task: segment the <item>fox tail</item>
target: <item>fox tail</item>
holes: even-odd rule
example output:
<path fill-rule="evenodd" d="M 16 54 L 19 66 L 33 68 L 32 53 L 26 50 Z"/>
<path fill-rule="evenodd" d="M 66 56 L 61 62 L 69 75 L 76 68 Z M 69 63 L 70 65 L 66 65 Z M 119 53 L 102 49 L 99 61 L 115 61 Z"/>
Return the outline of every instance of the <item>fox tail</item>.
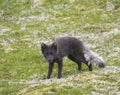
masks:
<path fill-rule="evenodd" d="M 88 49 L 84 51 L 84 56 L 86 60 L 87 62 L 88 60 L 88 65 L 91 64 L 93 64 L 98 67 L 103 68 L 105 67 L 105 64 L 103 59 L 101 59 L 103 58 L 99 56 L 99 55 Z"/>

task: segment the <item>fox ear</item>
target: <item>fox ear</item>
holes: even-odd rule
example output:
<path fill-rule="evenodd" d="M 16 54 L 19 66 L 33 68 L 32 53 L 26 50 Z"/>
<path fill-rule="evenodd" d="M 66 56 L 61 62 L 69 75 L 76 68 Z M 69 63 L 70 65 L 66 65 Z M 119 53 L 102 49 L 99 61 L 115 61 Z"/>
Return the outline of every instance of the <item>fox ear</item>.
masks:
<path fill-rule="evenodd" d="M 53 48 L 57 50 L 57 45 L 55 41 L 52 45 Z"/>
<path fill-rule="evenodd" d="M 41 49 L 43 49 L 47 48 L 47 45 L 43 43 L 41 43 Z"/>

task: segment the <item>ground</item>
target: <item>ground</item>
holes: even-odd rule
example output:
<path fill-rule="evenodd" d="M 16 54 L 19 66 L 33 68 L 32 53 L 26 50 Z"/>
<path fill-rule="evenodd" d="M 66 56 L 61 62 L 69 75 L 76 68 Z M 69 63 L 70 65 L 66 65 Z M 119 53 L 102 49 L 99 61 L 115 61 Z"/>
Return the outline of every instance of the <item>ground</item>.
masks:
<path fill-rule="evenodd" d="M 120 1 L 118 0 L 100 0 L 102 1 L 94 0 L 35 0 L 1 0 L 0 3 L 0 95 L 61 95 L 120 95 Z M 63 76 L 61 79 L 57 79 L 57 64 L 55 64 L 51 80 L 46 79 L 47 73 L 48 64 L 41 52 L 40 48 L 40 44 L 43 42 L 47 44 L 51 43 L 53 41 L 58 38 L 65 36 L 71 36 L 76 37 L 84 42 L 84 44 L 88 47 L 93 51 L 99 54 L 104 60 L 107 66 L 103 69 L 93 66 L 93 70 L 91 73 L 88 69 L 86 65 L 82 64 L 82 70 L 80 71 L 77 70 L 77 65 L 73 62 L 66 58 L 64 59 L 63 70 Z"/>

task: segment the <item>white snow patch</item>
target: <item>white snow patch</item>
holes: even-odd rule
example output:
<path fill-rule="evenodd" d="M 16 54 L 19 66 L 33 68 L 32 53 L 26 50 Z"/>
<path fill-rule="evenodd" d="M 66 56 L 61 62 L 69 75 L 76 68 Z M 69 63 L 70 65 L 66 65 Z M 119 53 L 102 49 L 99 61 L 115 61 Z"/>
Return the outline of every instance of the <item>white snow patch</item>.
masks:
<path fill-rule="evenodd" d="M 27 30 L 26 29 L 26 25 L 23 24 L 21 27 L 21 31 Z"/>
<path fill-rule="evenodd" d="M 106 9 L 107 11 L 111 11 L 115 9 L 115 7 L 113 3 L 111 2 L 107 2 L 106 5 Z"/>
<path fill-rule="evenodd" d="M 116 82 L 110 82 L 106 80 L 106 81 L 103 81 L 103 80 L 96 80 L 96 79 L 94 79 L 92 80 L 93 85 L 92 86 L 93 86 L 93 88 L 95 88 L 95 91 L 92 91 L 90 94 L 87 94 L 87 95 L 103 95 L 103 94 L 108 93 L 109 90 L 109 93 L 113 93 L 114 92 L 116 93 L 118 91 L 119 88 L 118 88 L 118 86 L 116 85 Z M 109 95 L 114 95 L 114 94 L 109 94 Z M 118 95 L 118 94 L 115 94 L 115 95 Z M 115 92 L 115 91 L 117 91 Z M 107 89 L 107 90 L 106 90 Z"/>
<path fill-rule="evenodd" d="M 120 52 L 120 47 L 115 47 L 113 50 L 116 52 Z"/>
<path fill-rule="evenodd" d="M 94 71 L 95 73 L 100 74 L 115 74 L 120 73 L 120 67 L 114 66 L 107 66 L 107 67 L 101 70 Z"/>
<path fill-rule="evenodd" d="M 40 5 L 44 4 L 44 0 L 32 0 L 33 2 L 32 6 L 31 7 L 31 8 L 35 8 L 39 6 Z"/>
<path fill-rule="evenodd" d="M 103 32 L 103 36 L 108 37 L 114 34 L 115 35 L 119 34 L 120 32 L 120 30 L 117 28 L 114 29 L 109 32 Z"/>
<path fill-rule="evenodd" d="M 120 91 L 116 92 L 109 92 L 109 95 L 120 95 Z"/>
<path fill-rule="evenodd" d="M 29 23 L 32 24 L 34 22 L 36 23 L 36 20 L 38 23 L 39 21 L 48 21 L 49 17 L 51 16 L 49 14 L 42 13 L 40 15 L 31 15 L 31 16 L 27 16 L 27 17 L 19 17 L 19 20 L 16 22 L 16 24 L 20 24 L 21 23 L 21 24 Z M 22 14 L 22 13 L 21 13 Z M 32 23 L 31 22 L 32 22 Z"/>
<path fill-rule="evenodd" d="M 0 34 L 4 34 L 2 33 L 12 30 L 9 28 L 3 28 L 5 29 L 0 29 Z"/>
<path fill-rule="evenodd" d="M 32 20 L 43 21 L 47 21 L 49 17 L 49 15 L 44 13 L 41 14 L 36 16 L 29 16 L 28 19 Z"/>

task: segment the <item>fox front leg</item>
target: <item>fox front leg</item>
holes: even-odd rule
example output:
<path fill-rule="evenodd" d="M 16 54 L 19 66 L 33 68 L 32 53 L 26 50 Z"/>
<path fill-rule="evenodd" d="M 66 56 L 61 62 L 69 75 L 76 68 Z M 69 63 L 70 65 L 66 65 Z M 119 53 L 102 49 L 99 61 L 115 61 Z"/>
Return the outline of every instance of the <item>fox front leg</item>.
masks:
<path fill-rule="evenodd" d="M 50 79 L 52 72 L 52 68 L 53 70 L 54 63 L 49 63 L 48 72 L 47 79 Z"/>
<path fill-rule="evenodd" d="M 62 60 L 58 62 L 58 78 L 61 78 L 62 76 L 62 70 L 63 64 Z"/>

